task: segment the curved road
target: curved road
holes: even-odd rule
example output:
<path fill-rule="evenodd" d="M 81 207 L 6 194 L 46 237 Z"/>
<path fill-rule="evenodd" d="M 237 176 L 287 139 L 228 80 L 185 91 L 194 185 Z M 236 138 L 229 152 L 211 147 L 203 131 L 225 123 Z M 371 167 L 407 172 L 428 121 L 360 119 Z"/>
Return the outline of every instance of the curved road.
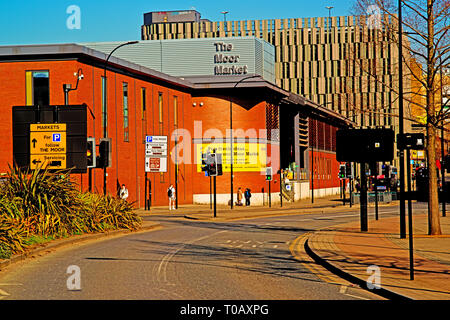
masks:
<path fill-rule="evenodd" d="M 70 246 L 42 256 L 12 265 L 0 273 L 0 299 L 13 300 L 43 299 L 86 300 L 94 299 L 185 300 L 319 300 L 378 299 L 376 295 L 358 288 L 349 288 L 343 291 L 341 285 L 325 281 L 310 270 L 311 260 L 300 261 L 292 256 L 289 245 L 301 235 L 327 226 L 359 219 L 358 210 L 353 210 L 346 213 L 308 214 L 261 218 L 229 222 L 203 222 L 183 219 L 179 216 L 149 216 L 144 219 L 160 222 L 163 228 L 154 231 L 138 233 L 109 239 Z M 69 266 L 79 266 L 81 290 L 68 290 L 68 280 L 74 273 L 67 273 Z M 397 211 L 397 207 L 380 207 L 380 215 L 392 215 Z"/>

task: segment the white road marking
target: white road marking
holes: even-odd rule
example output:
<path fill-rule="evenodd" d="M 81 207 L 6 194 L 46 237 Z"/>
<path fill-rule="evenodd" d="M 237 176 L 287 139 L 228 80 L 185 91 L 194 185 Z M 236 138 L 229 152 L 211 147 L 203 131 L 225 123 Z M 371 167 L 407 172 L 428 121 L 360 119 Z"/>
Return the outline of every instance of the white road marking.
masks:
<path fill-rule="evenodd" d="M 161 276 L 166 284 L 169 284 L 167 280 L 167 268 L 168 264 L 172 258 L 174 256 L 187 245 L 199 241 L 203 240 L 210 237 L 224 232 L 228 232 L 228 230 L 224 230 L 212 234 L 195 239 L 178 247 L 176 250 L 164 256 L 160 263 L 158 267 L 157 274 L 157 279 L 160 283 L 161 281 Z"/>

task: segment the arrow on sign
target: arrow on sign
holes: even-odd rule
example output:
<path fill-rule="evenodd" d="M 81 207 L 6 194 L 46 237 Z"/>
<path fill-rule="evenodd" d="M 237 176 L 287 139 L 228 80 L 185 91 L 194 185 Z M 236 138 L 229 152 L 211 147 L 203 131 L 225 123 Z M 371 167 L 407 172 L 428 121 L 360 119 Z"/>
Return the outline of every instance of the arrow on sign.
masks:
<path fill-rule="evenodd" d="M 41 161 L 36 159 L 35 158 L 32 162 L 35 166 L 37 163 L 41 163 Z"/>
<path fill-rule="evenodd" d="M 37 142 L 36 138 L 35 137 L 32 141 L 33 145 L 33 148 L 35 148 L 35 146 Z"/>

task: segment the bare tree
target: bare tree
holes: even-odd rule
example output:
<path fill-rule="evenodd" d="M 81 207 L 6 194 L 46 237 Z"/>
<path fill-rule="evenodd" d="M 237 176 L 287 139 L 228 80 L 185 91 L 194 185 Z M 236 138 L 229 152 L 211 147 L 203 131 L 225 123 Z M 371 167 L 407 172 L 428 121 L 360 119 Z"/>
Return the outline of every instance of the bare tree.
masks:
<path fill-rule="evenodd" d="M 406 80 L 408 76 L 418 85 L 410 87 L 403 97 L 409 108 L 422 108 L 424 113 L 427 142 L 426 150 L 429 176 L 429 198 L 428 205 L 429 235 L 441 235 L 439 212 L 436 155 L 436 137 L 439 130 L 450 116 L 448 100 L 442 104 L 441 87 L 442 67 L 449 65 L 450 49 L 449 18 L 450 0 L 401 0 L 402 8 L 402 33 L 403 39 L 402 43 L 403 55 L 397 63 L 403 63 Z M 372 23 L 371 27 L 377 29 L 377 35 L 388 39 L 387 44 L 399 46 L 399 25 L 397 1 L 391 0 L 355 0 L 354 10 L 356 15 L 366 15 L 369 20 L 365 23 Z M 376 67 L 369 68 L 361 63 L 359 67 L 370 76 L 371 81 L 375 81 L 382 86 L 388 87 L 390 91 L 398 94 L 398 85 L 392 81 L 380 77 Z M 386 42 L 378 42 L 375 36 L 374 42 L 386 45 Z M 407 117 L 412 121 L 421 121 L 411 117 Z"/>

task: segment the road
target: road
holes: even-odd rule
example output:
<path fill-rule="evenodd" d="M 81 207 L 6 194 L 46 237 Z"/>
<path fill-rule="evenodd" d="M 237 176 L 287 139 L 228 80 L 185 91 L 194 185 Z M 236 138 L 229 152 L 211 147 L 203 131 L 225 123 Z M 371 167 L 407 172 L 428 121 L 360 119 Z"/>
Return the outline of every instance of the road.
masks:
<path fill-rule="evenodd" d="M 162 229 L 66 247 L 36 258 L 17 263 L 0 272 L 0 299 L 13 300 L 55 299 L 60 300 L 94 299 L 121 300 L 229 300 L 339 300 L 382 299 L 377 296 L 359 288 L 354 288 L 343 281 L 327 281 L 321 273 L 326 271 L 300 254 L 295 258 L 289 247 L 297 238 L 309 232 L 325 227 L 359 219 L 358 208 L 346 212 L 319 214 L 303 214 L 224 222 L 206 222 L 184 219 L 179 216 L 149 216 L 144 219 L 161 222 Z M 380 216 L 391 216 L 398 213 L 398 207 L 380 207 Z M 78 267 L 79 274 L 67 271 L 70 266 Z M 68 286 L 68 278 L 80 287 Z M 72 275 L 80 275 L 74 282 Z"/>

